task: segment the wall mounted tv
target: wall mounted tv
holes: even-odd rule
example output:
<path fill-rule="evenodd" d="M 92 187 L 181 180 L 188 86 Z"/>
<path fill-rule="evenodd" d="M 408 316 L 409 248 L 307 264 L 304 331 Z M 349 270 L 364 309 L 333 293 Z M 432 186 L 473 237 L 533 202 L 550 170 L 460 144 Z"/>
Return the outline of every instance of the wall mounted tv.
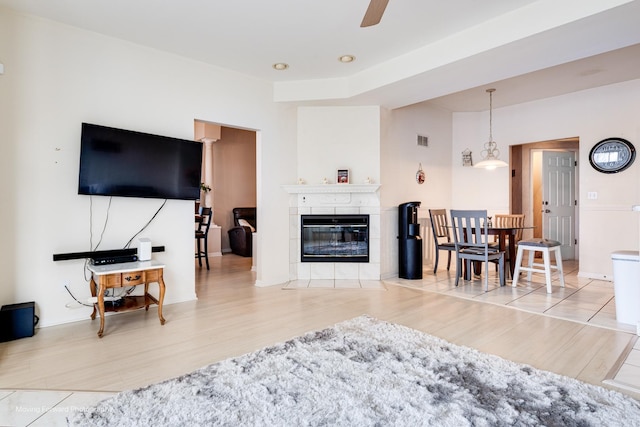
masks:
<path fill-rule="evenodd" d="M 202 144 L 198 142 L 119 129 L 86 123 L 82 123 L 78 194 L 150 198 L 195 200 L 200 197 L 201 168 L 202 158 Z"/>

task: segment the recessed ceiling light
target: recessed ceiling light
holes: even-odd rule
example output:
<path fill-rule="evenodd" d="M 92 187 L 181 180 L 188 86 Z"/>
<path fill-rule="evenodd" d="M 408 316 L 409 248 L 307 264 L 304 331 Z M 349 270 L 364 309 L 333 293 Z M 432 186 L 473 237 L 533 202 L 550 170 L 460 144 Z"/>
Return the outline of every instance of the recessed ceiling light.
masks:
<path fill-rule="evenodd" d="M 349 63 L 354 61 L 355 60 L 355 56 L 351 55 L 343 55 L 339 57 L 338 60 L 343 63 Z"/>
<path fill-rule="evenodd" d="M 272 67 L 276 70 L 285 70 L 289 68 L 289 65 L 285 63 L 274 63 Z"/>

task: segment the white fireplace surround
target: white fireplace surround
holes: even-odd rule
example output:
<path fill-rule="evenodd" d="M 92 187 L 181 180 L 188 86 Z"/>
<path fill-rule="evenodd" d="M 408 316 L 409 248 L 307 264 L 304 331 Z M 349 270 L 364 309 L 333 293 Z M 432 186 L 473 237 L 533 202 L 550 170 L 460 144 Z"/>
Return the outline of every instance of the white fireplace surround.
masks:
<path fill-rule="evenodd" d="M 290 280 L 305 280 L 316 279 L 339 280 L 381 280 L 381 246 L 380 217 L 381 211 L 379 190 L 381 185 L 375 184 L 336 184 L 306 185 L 283 185 L 284 190 L 290 194 L 289 223 Z M 310 214 L 334 215 L 341 214 L 369 214 L 369 263 L 329 262 L 301 262 L 300 250 L 301 244 L 301 237 L 300 216 Z"/>

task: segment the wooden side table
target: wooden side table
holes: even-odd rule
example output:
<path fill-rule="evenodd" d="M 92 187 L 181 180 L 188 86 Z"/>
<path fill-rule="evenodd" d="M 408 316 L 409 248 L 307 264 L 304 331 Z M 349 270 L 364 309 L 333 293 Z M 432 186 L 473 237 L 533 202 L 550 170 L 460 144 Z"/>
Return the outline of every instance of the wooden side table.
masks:
<path fill-rule="evenodd" d="M 152 260 L 106 265 L 89 265 L 88 268 L 92 274 L 90 284 L 91 295 L 98 298 L 94 304 L 91 319 L 95 319 L 97 310 L 100 317 L 100 328 L 97 334 L 102 337 L 104 329 L 104 322 L 105 312 L 121 312 L 138 309 L 144 307 L 148 311 L 150 304 L 156 304 L 158 308 L 158 316 L 162 326 L 166 322 L 162 315 L 162 308 L 165 291 L 165 284 L 163 278 L 163 270 L 165 265 Z M 144 284 L 144 295 L 138 296 L 125 296 L 118 305 L 105 305 L 104 296 L 106 289 L 113 288 L 130 287 Z M 157 282 L 159 286 L 159 295 L 158 299 L 148 293 L 150 283 Z"/>

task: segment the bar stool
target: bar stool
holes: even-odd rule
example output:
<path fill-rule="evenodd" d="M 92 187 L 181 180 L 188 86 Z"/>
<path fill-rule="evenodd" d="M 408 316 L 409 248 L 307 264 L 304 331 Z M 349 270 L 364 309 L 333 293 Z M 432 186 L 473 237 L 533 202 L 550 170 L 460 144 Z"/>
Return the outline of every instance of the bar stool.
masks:
<path fill-rule="evenodd" d="M 195 237 L 197 244 L 197 251 L 194 256 L 198 259 L 200 268 L 202 266 L 202 257 L 205 258 L 207 270 L 209 270 L 208 249 L 208 234 L 212 220 L 212 208 L 208 207 L 200 207 L 200 213 L 196 217 L 196 221 L 197 227 L 195 231 Z M 202 241 L 204 241 L 204 249 L 202 246 Z"/>
<path fill-rule="evenodd" d="M 561 243 L 557 241 L 545 239 L 533 239 L 529 240 L 521 240 L 518 245 L 514 275 L 512 283 L 512 287 L 516 287 L 519 278 L 519 274 L 521 270 L 528 272 L 526 280 L 531 281 L 532 272 L 545 273 L 547 293 L 552 293 L 551 280 L 551 269 L 555 269 L 559 274 L 559 280 L 562 288 L 565 286 L 562 264 L 561 249 Z M 534 256 L 536 251 L 542 252 L 544 264 L 534 263 Z M 529 250 L 529 261 L 527 267 L 521 265 L 523 256 L 525 250 Z M 550 253 L 552 250 L 555 255 L 555 265 L 550 264 Z"/>

